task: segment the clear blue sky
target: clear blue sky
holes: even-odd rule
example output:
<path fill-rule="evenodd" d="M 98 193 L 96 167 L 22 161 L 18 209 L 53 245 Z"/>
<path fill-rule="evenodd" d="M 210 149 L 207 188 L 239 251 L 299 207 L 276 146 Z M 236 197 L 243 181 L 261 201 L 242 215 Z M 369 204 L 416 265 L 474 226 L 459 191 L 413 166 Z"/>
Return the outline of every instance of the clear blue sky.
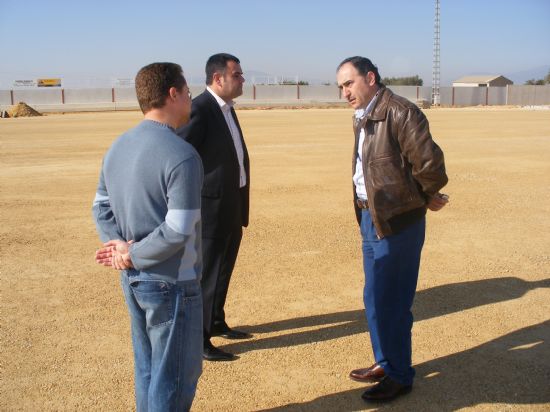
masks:
<path fill-rule="evenodd" d="M 255 71 L 293 78 L 334 82 L 335 67 L 343 59 L 352 55 L 363 55 L 371 58 L 378 66 L 383 77 L 421 75 L 425 85 L 431 85 L 434 9 L 434 0 L 331 1 L 327 0 L 170 0 L 165 1 L 117 0 L 28 0 L 24 1 L 0 0 L 0 88 L 10 88 L 13 80 L 46 77 L 105 79 L 134 77 L 139 68 L 154 61 L 171 61 L 181 64 L 190 79 L 202 80 L 204 63 L 209 55 L 223 51 L 239 56 L 245 73 Z M 441 0 L 441 84 L 448 85 L 459 76 L 475 74 L 502 74 L 513 78 L 516 74 L 550 65 L 550 0 Z"/>

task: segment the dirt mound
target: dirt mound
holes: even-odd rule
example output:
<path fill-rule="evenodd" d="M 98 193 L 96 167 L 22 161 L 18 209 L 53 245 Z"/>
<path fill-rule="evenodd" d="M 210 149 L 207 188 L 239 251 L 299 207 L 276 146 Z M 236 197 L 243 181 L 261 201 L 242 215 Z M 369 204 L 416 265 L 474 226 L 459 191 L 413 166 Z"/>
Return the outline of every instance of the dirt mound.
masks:
<path fill-rule="evenodd" d="M 11 108 L 8 112 L 9 116 L 12 117 L 26 117 L 41 116 L 43 115 L 25 103 L 23 102 L 19 102 L 19 103 Z"/>

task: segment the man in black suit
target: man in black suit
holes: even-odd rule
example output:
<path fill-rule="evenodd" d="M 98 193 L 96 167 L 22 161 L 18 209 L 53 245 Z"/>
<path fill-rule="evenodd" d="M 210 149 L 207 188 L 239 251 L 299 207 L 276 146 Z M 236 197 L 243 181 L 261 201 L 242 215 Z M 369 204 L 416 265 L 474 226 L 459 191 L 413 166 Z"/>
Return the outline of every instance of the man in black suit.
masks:
<path fill-rule="evenodd" d="M 249 212 L 249 192 L 250 184 L 249 161 L 247 150 L 236 114 L 233 108 L 233 99 L 241 95 L 244 81 L 239 59 L 229 54 L 221 53 L 210 57 L 205 65 L 207 89 L 194 99 L 192 104 L 191 121 L 183 128 L 178 130 L 178 134 L 195 147 L 202 159 L 204 170 L 204 182 L 202 190 L 202 231 L 203 273 L 201 282 L 203 298 L 204 337 L 203 358 L 212 361 L 233 360 L 237 357 L 214 346 L 211 342 L 211 336 L 220 336 L 230 339 L 243 339 L 252 336 L 247 333 L 230 328 L 225 321 L 224 306 L 231 276 L 236 260 L 242 236 L 242 227 L 248 226 Z"/>

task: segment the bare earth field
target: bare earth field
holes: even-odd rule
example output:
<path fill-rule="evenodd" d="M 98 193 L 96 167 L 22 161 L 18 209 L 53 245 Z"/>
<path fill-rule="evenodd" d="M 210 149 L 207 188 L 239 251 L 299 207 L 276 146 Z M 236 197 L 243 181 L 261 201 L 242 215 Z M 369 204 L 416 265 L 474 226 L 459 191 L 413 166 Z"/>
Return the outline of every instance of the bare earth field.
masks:
<path fill-rule="evenodd" d="M 497 109 L 427 109 L 434 137 L 445 152 L 450 183 L 445 189 L 452 203 L 439 213 L 429 213 L 427 235 L 414 311 L 413 358 L 418 375 L 412 393 L 387 406 L 365 404 L 360 397 L 365 386 L 348 379 L 349 370 L 373 363 L 362 305 L 363 279 L 358 228 L 352 211 L 351 172 L 352 130 L 350 109 L 250 110 L 238 112 L 251 155 L 252 209 L 250 228 L 246 229 L 226 308 L 230 325 L 254 333 L 252 340 L 237 342 L 215 338 L 214 343 L 241 356 L 232 363 L 205 363 L 193 409 L 199 411 L 355 411 L 379 408 L 400 411 L 457 411 L 550 410 L 550 110 Z M 0 294 L 0 411 L 127 411 L 133 409 L 133 365 L 128 318 L 116 272 L 96 265 L 92 256 L 99 245 L 90 213 L 102 156 L 116 136 L 142 119 L 137 111 L 56 115 L 34 118 L 0 119 Z"/>

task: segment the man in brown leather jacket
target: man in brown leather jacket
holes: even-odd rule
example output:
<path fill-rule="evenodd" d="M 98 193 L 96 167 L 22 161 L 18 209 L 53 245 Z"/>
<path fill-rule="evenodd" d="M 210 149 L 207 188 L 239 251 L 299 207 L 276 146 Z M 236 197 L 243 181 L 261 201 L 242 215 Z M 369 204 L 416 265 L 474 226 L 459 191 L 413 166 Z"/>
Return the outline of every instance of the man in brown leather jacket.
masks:
<path fill-rule="evenodd" d="M 438 191 L 448 182 L 442 151 L 432 139 L 427 119 L 417 107 L 405 98 L 395 95 L 381 83 L 377 67 L 367 58 L 356 56 L 344 60 L 337 68 L 337 81 L 343 95 L 355 110 L 354 119 L 355 142 L 352 165 L 355 210 L 362 236 L 363 262 L 365 277 L 364 302 L 375 362 L 371 367 L 353 370 L 349 377 L 360 382 L 376 383 L 363 393 L 362 398 L 367 401 L 387 401 L 411 391 L 413 381 L 411 333 L 413 321 L 411 309 L 416 289 L 421 252 L 424 240 L 426 210 L 439 211 L 449 200 Z"/>

